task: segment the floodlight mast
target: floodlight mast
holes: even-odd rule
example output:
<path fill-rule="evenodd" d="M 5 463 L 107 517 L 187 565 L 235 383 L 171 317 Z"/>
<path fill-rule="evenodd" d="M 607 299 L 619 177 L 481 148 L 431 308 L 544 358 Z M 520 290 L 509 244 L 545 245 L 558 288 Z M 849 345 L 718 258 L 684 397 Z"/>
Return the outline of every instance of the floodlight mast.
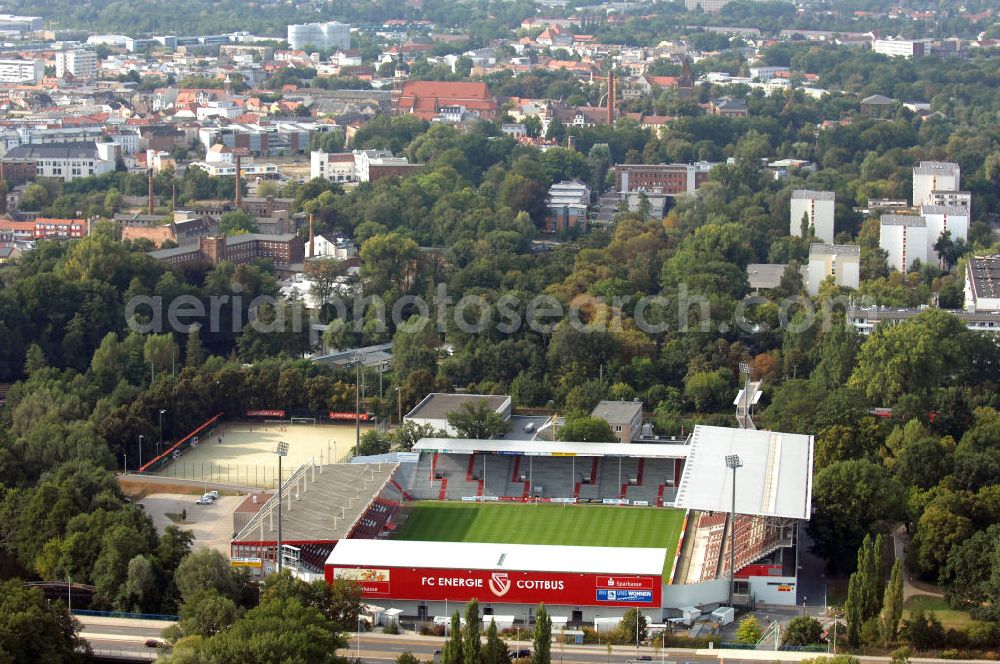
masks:
<path fill-rule="evenodd" d="M 277 495 L 278 511 L 278 523 L 277 546 L 276 550 L 277 558 L 277 570 L 280 574 L 282 567 L 282 512 L 281 508 L 282 498 L 282 476 L 281 472 L 282 462 L 282 457 L 287 456 L 289 447 L 288 443 L 284 441 L 279 441 L 274 452 L 278 458 L 278 491 Z"/>
<path fill-rule="evenodd" d="M 726 466 L 732 470 L 732 508 L 730 518 L 730 573 L 729 596 L 729 605 L 732 606 L 733 602 L 735 578 L 735 540 L 736 492 L 736 470 L 742 466 L 742 462 L 739 455 L 735 454 L 725 455 L 725 460 Z"/>

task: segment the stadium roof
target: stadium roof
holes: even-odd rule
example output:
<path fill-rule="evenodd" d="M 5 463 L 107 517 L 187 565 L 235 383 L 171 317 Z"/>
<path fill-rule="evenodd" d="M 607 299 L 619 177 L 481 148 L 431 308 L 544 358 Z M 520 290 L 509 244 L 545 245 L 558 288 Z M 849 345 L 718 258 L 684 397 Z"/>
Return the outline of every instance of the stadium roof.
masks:
<path fill-rule="evenodd" d="M 636 458 L 683 458 L 688 456 L 690 446 L 675 444 L 651 443 L 606 443 L 535 440 L 530 441 L 439 438 L 426 438 L 421 440 L 412 448 L 416 451 L 427 451 L 451 454 L 491 453 L 502 455 L 544 456 L 623 457 Z"/>
<path fill-rule="evenodd" d="M 808 520 L 810 516 L 813 455 L 813 437 L 805 435 L 698 425 L 692 434 L 689 452 L 675 502 L 675 507 L 709 511 L 728 512 L 732 511 L 732 472 L 727 468 L 725 456 L 737 454 L 743 464 L 736 472 L 736 513 Z"/>
<path fill-rule="evenodd" d="M 660 575 L 663 571 L 667 551 L 663 548 L 637 548 L 531 545 L 495 543 L 462 543 L 427 541 L 403 541 L 363 539 L 347 539 L 339 541 L 327 560 L 327 565 L 362 565 L 368 567 L 389 567 L 494 570 L 552 572 Z"/>

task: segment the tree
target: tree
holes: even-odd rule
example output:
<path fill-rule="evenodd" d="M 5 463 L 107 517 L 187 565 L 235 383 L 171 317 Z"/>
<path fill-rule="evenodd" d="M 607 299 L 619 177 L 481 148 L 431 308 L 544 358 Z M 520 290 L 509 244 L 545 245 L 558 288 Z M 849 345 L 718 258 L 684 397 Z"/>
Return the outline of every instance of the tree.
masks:
<path fill-rule="evenodd" d="M 551 621 L 544 604 L 539 604 L 536 611 L 534 631 L 533 634 L 533 650 L 531 658 L 531 664 L 551 664 L 551 642 L 552 638 L 551 631 L 552 626 Z"/>
<path fill-rule="evenodd" d="M 150 560 L 147 556 L 138 555 L 129 561 L 126 579 L 121 589 L 119 597 L 116 603 L 122 611 L 142 612 L 149 609 L 148 601 L 156 581 Z"/>
<path fill-rule="evenodd" d="M 408 651 L 403 651 L 396 659 L 396 664 L 420 664 L 420 660 L 414 655 Z"/>
<path fill-rule="evenodd" d="M 478 600 L 472 599 L 467 603 L 466 612 L 466 621 L 464 629 L 462 649 L 463 653 L 464 664 L 481 664 L 482 660 L 482 655 L 480 629 L 481 624 L 480 620 Z"/>
<path fill-rule="evenodd" d="M 200 368 L 205 359 L 205 354 L 200 335 L 200 326 L 196 325 L 189 331 L 188 336 L 185 354 L 185 366 L 196 369 Z"/>
<path fill-rule="evenodd" d="M 819 621 L 810 616 L 797 616 L 790 621 L 786 626 L 782 638 L 782 644 L 793 646 L 805 646 L 819 644 L 823 642 L 823 626 Z"/>
<path fill-rule="evenodd" d="M 259 233 L 259 227 L 255 217 L 249 213 L 243 210 L 234 210 L 221 215 L 219 227 L 221 232 L 226 235 L 237 235 L 247 233 Z"/>
<path fill-rule="evenodd" d="M 510 424 L 493 409 L 487 399 L 477 399 L 474 401 L 462 403 L 457 410 L 448 414 L 447 419 L 450 426 L 454 428 L 460 437 L 475 439 L 488 439 L 505 434 L 509 431 Z"/>
<path fill-rule="evenodd" d="M 884 647 L 895 641 L 903 611 L 903 588 L 902 565 L 900 559 L 896 559 L 893 564 L 891 576 L 884 593 L 880 615 L 880 632 Z"/>
<path fill-rule="evenodd" d="M 921 609 L 914 609 L 907 620 L 902 621 L 901 638 L 918 650 L 925 650 L 939 646 L 944 642 L 945 634 L 944 628 L 933 612 L 927 614 Z"/>
<path fill-rule="evenodd" d="M 618 627 L 622 639 L 628 642 L 632 642 L 643 643 L 647 638 L 647 621 L 644 615 L 637 609 L 631 608 L 624 613 Z"/>
<path fill-rule="evenodd" d="M 20 197 L 18 203 L 19 209 L 27 211 L 39 211 L 43 208 L 49 205 L 50 201 L 48 192 L 42 185 L 35 183 L 29 183 L 25 188 Z"/>
<path fill-rule="evenodd" d="M 855 572 L 850 575 L 847 596 L 844 607 L 845 614 L 848 630 L 848 641 L 852 647 L 859 647 L 861 640 L 861 628 L 864 622 L 863 584 L 862 576 Z"/>
<path fill-rule="evenodd" d="M 238 585 L 231 567 L 225 557 L 216 550 L 207 548 L 199 548 L 186 556 L 178 566 L 174 577 L 176 585 L 182 597 L 185 601 L 197 591 L 207 589 L 213 589 L 221 595 L 235 599 L 239 599 L 239 592 Z"/>
<path fill-rule="evenodd" d="M 48 603 L 40 589 L 27 587 L 18 578 L 0 584 L 0 662 L 43 662 L 57 664 L 89 661 L 89 646 L 79 635 L 82 627 L 68 612 L 61 602 Z"/>
<path fill-rule="evenodd" d="M 180 636 L 186 637 L 196 635 L 208 637 L 218 633 L 234 624 L 238 616 L 238 608 L 233 600 L 223 596 L 213 589 L 200 589 L 191 594 L 180 607 L 178 629 Z"/>
<path fill-rule="evenodd" d="M 267 664 L 273 662 L 307 662 L 319 664 L 333 664 L 342 660 L 336 654 L 336 650 L 347 646 L 347 641 L 317 608 L 303 606 L 297 599 L 285 599 L 265 602 L 249 611 L 229 628 L 206 640 L 201 650 L 202 660 L 209 664 L 223 664 L 227 662 L 240 662 L 244 664 Z"/>
<path fill-rule="evenodd" d="M 510 664 L 510 654 L 506 644 L 499 638 L 496 621 L 491 619 L 487 632 L 487 640 L 482 655 L 483 664 Z"/>
<path fill-rule="evenodd" d="M 455 611 L 451 619 L 450 628 L 447 638 L 442 649 L 441 664 L 463 664 L 464 657 L 461 622 L 459 612 Z"/>
<path fill-rule="evenodd" d="M 402 425 L 397 427 L 390 432 L 389 438 L 393 448 L 399 451 L 410 451 L 417 442 L 424 438 L 444 438 L 448 437 L 447 431 L 435 429 L 432 424 L 427 423 L 423 424 L 419 424 L 411 420 L 405 420 Z"/>
<path fill-rule="evenodd" d="M 831 569 L 842 569 L 844 561 L 852 560 L 866 534 L 877 531 L 902 515 L 902 500 L 904 492 L 897 481 L 883 468 L 867 460 L 849 460 L 835 463 L 817 473 L 814 480 L 813 494 L 814 514 L 809 525 L 809 531 L 814 541 L 813 550 L 827 561 Z"/>
<path fill-rule="evenodd" d="M 739 643 L 750 644 L 756 644 L 760 639 L 763 633 L 763 629 L 759 620 L 753 615 L 749 615 L 740 622 L 737 632 L 736 638 Z"/>
<path fill-rule="evenodd" d="M 559 429 L 558 434 L 559 439 L 564 441 L 585 442 L 616 442 L 617 440 L 608 422 L 602 418 L 586 416 L 580 416 L 567 419 L 564 425 Z"/>

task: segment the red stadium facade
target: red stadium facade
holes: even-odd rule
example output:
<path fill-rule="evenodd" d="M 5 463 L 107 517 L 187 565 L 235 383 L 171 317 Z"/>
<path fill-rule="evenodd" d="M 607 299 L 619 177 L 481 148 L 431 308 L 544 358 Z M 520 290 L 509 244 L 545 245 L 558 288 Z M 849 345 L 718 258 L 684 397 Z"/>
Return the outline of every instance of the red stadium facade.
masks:
<path fill-rule="evenodd" d="M 389 599 L 400 600 L 464 602 L 474 598 L 482 602 L 531 605 L 543 602 L 549 605 L 561 605 L 653 608 L 661 605 L 662 578 L 656 576 L 580 574 L 568 573 L 441 569 L 433 568 L 384 568 L 378 569 L 327 565 L 326 580 L 332 583 L 336 578 L 360 582 L 364 598 L 374 601 Z"/>

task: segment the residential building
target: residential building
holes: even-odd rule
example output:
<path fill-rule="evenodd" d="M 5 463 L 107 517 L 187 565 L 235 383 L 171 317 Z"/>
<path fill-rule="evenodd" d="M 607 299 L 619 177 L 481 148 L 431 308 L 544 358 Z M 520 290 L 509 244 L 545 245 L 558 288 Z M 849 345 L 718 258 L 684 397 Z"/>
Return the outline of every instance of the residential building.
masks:
<path fill-rule="evenodd" d="M 355 168 L 356 158 L 353 152 L 337 153 L 329 153 L 318 151 L 311 151 L 310 174 L 311 179 L 320 178 L 330 181 L 343 183 L 356 181 L 356 173 Z"/>
<path fill-rule="evenodd" d="M 355 161 L 355 179 L 360 182 L 370 182 L 386 177 L 405 177 L 414 173 L 422 168 L 423 164 L 409 164 L 407 157 L 394 157 L 390 150 L 357 150 L 353 153 Z"/>
<path fill-rule="evenodd" d="M 22 145 L 8 150 L 1 160 L 6 170 L 8 163 L 13 164 L 20 162 L 30 161 L 35 164 L 35 177 L 58 178 L 68 182 L 78 178 L 104 174 L 113 171 L 115 167 L 115 160 L 103 158 L 100 153 L 103 151 L 96 143 L 74 143 L 34 145 Z M 108 146 L 113 144 L 102 144 Z"/>
<path fill-rule="evenodd" d="M 619 443 L 630 443 L 634 440 L 640 438 L 642 434 L 642 403 L 638 401 L 599 401 L 589 416 L 607 421 Z"/>
<path fill-rule="evenodd" d="M 97 61 L 96 52 L 91 50 L 76 49 L 76 50 L 56 51 L 56 62 L 55 69 L 57 78 L 65 78 L 69 77 L 79 80 L 89 80 L 97 77 Z"/>
<path fill-rule="evenodd" d="M 927 224 L 923 217 L 912 215 L 887 214 L 880 217 L 880 247 L 888 253 L 887 259 L 889 266 L 901 272 L 906 272 L 917 259 L 922 263 L 926 263 L 927 259 L 928 235 Z"/>
<path fill-rule="evenodd" d="M 292 49 L 301 50 L 308 46 L 321 50 L 327 50 L 338 49 L 345 50 L 350 48 L 350 25 L 334 21 L 317 23 L 287 25 L 287 40 Z"/>
<path fill-rule="evenodd" d="M 197 244 L 153 251 L 149 255 L 155 259 L 173 265 L 181 265 L 199 262 L 207 262 L 214 266 L 224 261 L 236 264 L 245 264 L 259 258 L 270 259 L 280 271 L 287 272 L 291 264 L 300 263 L 304 260 L 304 244 L 295 234 L 271 235 L 249 233 L 233 236 L 210 236 L 200 237 Z"/>
<path fill-rule="evenodd" d="M 875 118 L 885 118 L 891 115 L 893 110 L 894 100 L 881 94 L 873 94 L 863 99 L 860 103 L 860 111 L 863 116 Z"/>
<path fill-rule="evenodd" d="M 434 429 L 445 431 L 448 436 L 456 437 L 459 433 L 448 422 L 448 416 L 453 413 L 458 412 L 466 405 L 475 405 L 483 401 L 494 412 L 501 416 L 505 421 L 509 421 L 511 417 L 511 397 L 506 395 L 460 394 L 430 393 L 425 397 L 408 413 L 403 417 L 404 421 L 412 421 L 419 425 L 431 425 Z"/>
<path fill-rule="evenodd" d="M 935 260 L 937 256 L 934 246 L 945 231 L 949 232 L 953 242 L 959 239 L 967 240 L 970 221 L 968 208 L 960 206 L 921 205 L 921 213 L 927 225 L 927 240 L 928 244 L 927 251 L 928 260 Z"/>
<path fill-rule="evenodd" d="M 32 159 L 13 159 L 6 156 L 0 159 L 0 180 L 6 182 L 9 188 L 16 187 L 27 183 L 34 180 L 36 176 L 37 170 L 36 162 Z"/>
<path fill-rule="evenodd" d="M 685 7 L 687 11 L 692 12 L 700 10 L 706 13 L 718 13 L 732 0 L 685 0 Z"/>
<path fill-rule="evenodd" d="M 393 92 L 393 108 L 396 115 L 412 114 L 429 121 L 441 118 L 442 109 L 461 109 L 462 114 L 467 114 L 484 119 L 493 119 L 499 114 L 499 105 L 495 97 L 490 94 L 485 83 L 473 82 L 404 81 L 398 92 Z"/>
<path fill-rule="evenodd" d="M 928 308 L 924 307 L 917 309 L 900 309 L 878 306 L 874 307 L 848 309 L 846 313 L 848 321 L 862 335 L 869 336 L 877 326 L 883 324 L 898 324 L 909 320 L 919 315 Z M 976 332 L 982 332 L 1000 335 L 1000 317 L 994 311 L 972 311 L 954 310 L 948 312 L 957 318 L 970 330 Z"/>
<path fill-rule="evenodd" d="M 240 164 L 241 177 L 258 177 L 268 179 L 275 179 L 280 175 L 277 165 L 270 163 L 257 163 L 247 159 Z M 198 161 L 190 163 L 190 166 L 200 168 L 213 177 L 225 177 L 236 176 L 236 163 L 225 161 Z"/>
<path fill-rule="evenodd" d="M 841 245 L 814 243 L 809 246 L 809 261 L 807 269 L 806 289 L 810 296 L 816 296 L 819 292 L 820 286 L 828 277 L 833 277 L 835 285 L 855 289 L 859 288 L 860 276 L 860 247 L 856 245 Z"/>
<path fill-rule="evenodd" d="M 305 258 L 332 258 L 342 260 L 350 259 L 357 255 L 357 246 L 349 239 L 344 237 L 331 235 L 316 235 L 311 241 L 306 243 L 305 252 Z"/>
<path fill-rule="evenodd" d="M 960 192 L 960 168 L 957 163 L 945 162 L 921 161 L 913 170 L 913 205 L 917 206 L 933 202 L 933 192 Z"/>
<path fill-rule="evenodd" d="M 803 237 L 802 227 L 804 219 L 808 218 L 808 224 L 813 230 L 813 235 L 827 244 L 833 244 L 834 240 L 835 218 L 835 192 L 829 191 L 796 190 L 792 192 L 790 203 L 790 236 Z"/>
<path fill-rule="evenodd" d="M 971 192 L 965 191 L 949 191 L 935 190 L 930 193 L 928 202 L 932 205 L 948 206 L 950 207 L 959 206 L 964 207 L 971 212 Z"/>
<path fill-rule="evenodd" d="M 14 221 L 0 220 L 0 231 L 5 231 L 11 235 L 12 241 L 19 241 L 23 242 L 46 239 L 55 240 L 82 238 L 89 234 L 90 226 L 88 221 L 83 219 L 62 219 L 38 217 L 30 221 Z"/>
<path fill-rule="evenodd" d="M 716 100 L 711 101 L 709 105 L 709 110 L 710 114 L 723 117 L 748 117 L 748 109 L 745 101 L 741 99 L 736 99 L 728 97 L 723 97 Z"/>
<path fill-rule="evenodd" d="M 0 246 L 0 266 L 7 264 L 15 260 L 22 252 L 15 246 Z"/>
<path fill-rule="evenodd" d="M 5 58 L 0 60 L 0 83 L 10 83 L 35 84 L 40 82 L 44 77 L 44 60 L 38 59 L 29 60 L 21 59 L 11 59 Z"/>
<path fill-rule="evenodd" d="M 893 57 L 901 57 L 909 59 L 917 57 L 923 57 L 929 50 L 929 40 L 880 39 L 875 39 L 872 45 L 873 52 Z"/>
<path fill-rule="evenodd" d="M 591 194 L 590 187 L 578 180 L 554 183 L 550 188 L 546 203 L 547 209 L 545 224 L 545 231 L 551 233 L 565 231 L 586 223 L 587 213 L 590 202 Z"/>
<path fill-rule="evenodd" d="M 707 179 L 714 164 L 705 161 L 692 164 L 653 164 L 649 165 L 631 164 L 621 164 L 614 167 L 616 190 L 620 195 L 636 192 L 644 192 L 648 194 L 661 194 L 671 196 L 694 193 Z"/>
<path fill-rule="evenodd" d="M 276 122 L 272 124 L 231 123 L 223 126 L 205 127 L 198 131 L 199 139 L 206 151 L 218 143 L 232 149 L 242 148 L 248 154 L 255 156 L 287 156 L 303 154 L 309 149 L 310 140 L 313 133 L 320 130 L 321 125 L 307 122 Z"/>
<path fill-rule="evenodd" d="M 750 78 L 765 82 L 769 81 L 781 75 L 788 75 L 790 72 L 790 68 L 785 66 L 778 66 L 757 65 L 749 67 Z"/>
<path fill-rule="evenodd" d="M 965 310 L 971 312 L 1000 312 L 1000 255 L 970 257 L 966 267 L 965 298 Z"/>

